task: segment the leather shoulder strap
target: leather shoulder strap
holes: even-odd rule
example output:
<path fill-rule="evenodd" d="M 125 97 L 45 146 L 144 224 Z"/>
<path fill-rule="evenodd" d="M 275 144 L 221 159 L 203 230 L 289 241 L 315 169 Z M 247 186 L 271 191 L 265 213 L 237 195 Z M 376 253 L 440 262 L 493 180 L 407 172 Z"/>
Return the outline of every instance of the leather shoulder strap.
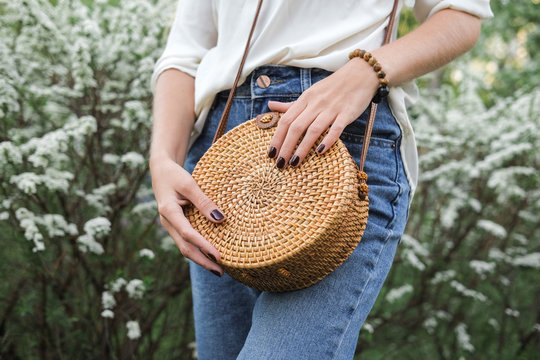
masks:
<path fill-rule="evenodd" d="M 360 157 L 359 166 L 358 166 L 360 171 L 363 171 L 367 155 L 370 140 L 376 115 L 377 107 L 376 103 L 372 102 L 370 106 L 370 113 L 366 125 L 363 143 Z M 389 43 L 391 39 L 393 27 L 395 22 L 399 0 L 395 0 L 393 6 L 392 10 L 390 14 L 389 22 L 386 28 L 384 37 L 383 46 Z"/>
<path fill-rule="evenodd" d="M 227 123 L 231 108 L 234 95 L 247 57 L 252 37 L 258 18 L 262 4 L 263 0 L 259 0 L 257 7 L 256 12 L 249 35 L 247 41 L 242 59 L 241 60 L 237 74 L 234 82 L 228 97 L 224 111 L 222 115 L 217 129 L 212 143 L 216 142 L 224 133 L 226 128 Z"/>

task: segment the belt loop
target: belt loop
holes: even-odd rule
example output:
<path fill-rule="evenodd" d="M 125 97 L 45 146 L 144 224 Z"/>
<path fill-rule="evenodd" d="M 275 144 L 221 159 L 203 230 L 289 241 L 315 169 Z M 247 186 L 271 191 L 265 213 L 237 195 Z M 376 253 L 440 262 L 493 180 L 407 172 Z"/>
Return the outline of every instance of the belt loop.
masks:
<path fill-rule="evenodd" d="M 250 94 L 252 101 L 255 97 L 256 81 L 256 76 L 255 76 L 259 68 L 256 68 L 249 74 L 246 80 L 247 81 L 249 81 L 250 87 Z"/>
<path fill-rule="evenodd" d="M 300 78 L 302 89 L 301 88 L 302 92 L 303 92 L 308 89 L 311 85 L 311 69 L 301 68 L 300 69 Z"/>

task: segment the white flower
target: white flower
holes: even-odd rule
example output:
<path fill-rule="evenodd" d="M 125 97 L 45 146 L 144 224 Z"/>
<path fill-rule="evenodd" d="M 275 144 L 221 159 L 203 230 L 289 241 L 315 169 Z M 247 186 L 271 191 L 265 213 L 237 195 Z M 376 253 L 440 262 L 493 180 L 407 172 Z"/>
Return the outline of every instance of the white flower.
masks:
<path fill-rule="evenodd" d="M 57 214 L 44 214 L 40 220 L 40 222 L 47 230 L 49 237 L 60 237 L 66 235 L 77 235 L 78 233 L 76 225 L 72 223 L 68 223 L 65 218 L 61 215 Z"/>
<path fill-rule="evenodd" d="M 25 230 L 24 235 L 26 239 L 33 242 L 34 244 L 33 252 L 43 251 L 45 249 L 45 245 L 42 240 L 43 240 L 43 236 L 39 230 L 37 226 L 38 222 L 35 215 L 26 208 L 18 208 L 15 213 L 15 215 L 18 221 L 20 226 Z"/>
<path fill-rule="evenodd" d="M 109 233 L 111 227 L 111 223 L 107 218 L 101 217 L 97 217 L 86 222 L 84 226 L 85 234 L 78 237 L 77 241 L 79 244 L 79 249 L 83 252 L 89 251 L 95 254 L 100 255 L 104 253 L 104 248 L 100 243 L 96 241 L 96 238 L 100 238 L 104 236 Z"/>
<path fill-rule="evenodd" d="M 469 265 L 483 280 L 486 276 L 484 275 L 488 273 L 493 273 L 495 268 L 495 263 L 491 263 L 483 261 L 476 260 L 472 260 L 473 261 L 470 261 Z"/>
<path fill-rule="evenodd" d="M 50 190 L 55 191 L 57 190 L 62 192 L 67 193 L 69 186 L 69 181 L 75 177 L 72 173 L 65 171 L 61 171 L 51 168 L 45 169 L 45 173 L 42 177 L 42 182 L 45 187 Z"/>
<path fill-rule="evenodd" d="M 18 147 L 16 147 L 13 143 L 8 141 L 0 142 L 0 164 L 2 165 L 11 162 L 15 164 L 19 164 L 22 163 L 22 156 L 21 152 Z"/>
<path fill-rule="evenodd" d="M 531 267 L 536 269 L 540 268 L 540 252 L 535 252 L 533 253 L 528 254 L 518 257 L 514 258 L 512 262 L 514 265 L 526 267 Z"/>
<path fill-rule="evenodd" d="M 97 217 L 86 222 L 84 226 L 85 232 L 93 237 L 100 238 L 104 236 L 110 232 L 111 227 L 111 223 L 107 218 L 103 217 Z"/>
<path fill-rule="evenodd" d="M 437 319 L 433 317 L 430 317 L 423 322 L 423 326 L 429 334 L 433 334 L 435 328 L 438 324 L 438 323 Z"/>
<path fill-rule="evenodd" d="M 176 243 L 174 241 L 170 236 L 166 236 L 161 239 L 160 244 L 161 249 L 166 250 L 164 251 L 169 251 L 177 249 Z"/>
<path fill-rule="evenodd" d="M 139 256 L 142 257 L 147 257 L 149 259 L 154 259 L 155 257 L 155 255 L 153 251 L 145 248 L 146 249 L 141 249 L 139 252 Z"/>
<path fill-rule="evenodd" d="M 140 203 L 133 207 L 132 212 L 134 214 L 140 216 L 153 216 L 158 213 L 157 212 L 157 202 L 154 200 L 149 200 L 151 201 L 147 201 Z"/>
<path fill-rule="evenodd" d="M 195 341 L 191 342 L 187 345 L 187 347 L 192 349 L 192 358 L 197 359 L 198 359 L 198 355 L 196 343 Z"/>
<path fill-rule="evenodd" d="M 492 318 L 491 317 L 488 321 L 488 324 L 492 326 L 495 330 L 499 330 L 499 324 L 496 319 Z"/>
<path fill-rule="evenodd" d="M 129 152 L 121 156 L 121 162 L 126 164 L 129 167 L 133 169 L 136 168 L 145 163 L 145 159 L 144 158 L 141 154 L 134 152 Z"/>
<path fill-rule="evenodd" d="M 127 321 L 126 326 L 128 331 L 127 333 L 127 337 L 132 340 L 138 339 L 141 335 L 139 323 L 136 321 Z"/>
<path fill-rule="evenodd" d="M 48 189 L 54 191 L 59 190 L 57 191 L 67 192 L 69 185 L 69 181 L 73 179 L 73 174 L 65 171 L 59 171 L 55 169 L 48 169 L 45 170 L 45 174 L 38 174 L 30 172 L 27 172 L 12 176 L 10 182 L 14 184 L 23 192 L 27 194 L 35 194 L 37 191 L 37 186 L 43 185 Z"/>
<path fill-rule="evenodd" d="M 407 248 L 403 250 L 403 255 L 406 261 L 413 267 L 421 271 L 423 271 L 426 267 L 426 265 L 421 261 L 413 250 Z"/>
<path fill-rule="evenodd" d="M 115 307 L 116 303 L 114 296 L 110 291 L 104 291 L 102 294 L 102 307 L 105 309 L 111 309 Z"/>
<path fill-rule="evenodd" d="M 486 302 L 487 301 L 487 297 L 483 294 L 477 291 L 466 288 L 464 285 L 453 279 L 450 283 L 451 286 L 464 296 L 473 298 L 482 302 Z"/>
<path fill-rule="evenodd" d="M 429 256 L 429 250 L 424 247 L 419 241 L 410 235 L 406 234 L 403 234 L 402 239 L 402 243 L 413 250 L 417 255 L 427 257 L 425 256 Z"/>
<path fill-rule="evenodd" d="M 140 299 L 142 298 L 144 294 L 145 288 L 143 281 L 139 279 L 133 279 L 127 284 L 125 288 L 129 296 L 130 297 L 134 299 Z"/>
<path fill-rule="evenodd" d="M 474 352 L 475 347 L 471 344 L 470 340 L 470 336 L 467 332 L 467 328 L 465 324 L 461 323 L 456 326 L 455 331 L 456 332 L 458 345 L 464 350 L 470 352 Z"/>
<path fill-rule="evenodd" d="M 35 194 L 37 191 L 37 186 L 41 184 L 42 180 L 40 176 L 34 173 L 29 172 L 25 172 L 18 175 L 15 175 L 10 178 L 10 182 L 16 186 L 20 190 L 26 194 Z"/>
<path fill-rule="evenodd" d="M 394 302 L 405 295 L 405 294 L 409 293 L 413 291 L 413 287 L 409 283 L 398 288 L 392 289 L 389 291 L 386 297 L 386 300 L 390 302 Z"/>
<path fill-rule="evenodd" d="M 119 292 L 122 288 L 124 286 L 128 283 L 127 282 L 124 278 L 120 277 L 119 276 L 111 285 L 111 290 L 116 293 L 117 292 Z"/>
<path fill-rule="evenodd" d="M 478 227 L 491 234 L 501 239 L 505 238 L 507 234 L 507 233 L 506 229 L 500 225 L 490 220 L 484 220 L 486 219 L 482 220 L 479 220 L 477 224 Z"/>
<path fill-rule="evenodd" d="M 456 276 L 456 272 L 454 270 L 450 269 L 451 270 L 440 271 L 435 274 L 431 281 L 432 284 L 436 284 L 447 281 L 454 278 Z"/>
<path fill-rule="evenodd" d="M 116 165 L 120 161 L 120 157 L 118 155 L 109 153 L 107 153 L 103 155 L 102 161 L 107 164 Z"/>
<path fill-rule="evenodd" d="M 89 251 L 95 254 L 100 255 L 104 253 L 104 249 L 102 245 L 98 242 L 92 236 L 88 234 L 85 234 L 78 237 L 77 240 L 81 252 L 85 253 Z"/>
<path fill-rule="evenodd" d="M 516 318 L 519 317 L 520 313 L 518 310 L 514 310 L 510 308 L 506 308 L 505 310 L 505 314 L 509 316 L 516 317 Z"/>
<path fill-rule="evenodd" d="M 366 322 L 365 322 L 362 327 L 362 330 L 366 330 L 368 333 L 373 334 L 374 332 L 374 327 L 370 324 Z"/>
<path fill-rule="evenodd" d="M 114 318 L 114 312 L 108 309 L 101 311 L 101 316 L 104 318 L 112 318 L 110 319 Z"/>

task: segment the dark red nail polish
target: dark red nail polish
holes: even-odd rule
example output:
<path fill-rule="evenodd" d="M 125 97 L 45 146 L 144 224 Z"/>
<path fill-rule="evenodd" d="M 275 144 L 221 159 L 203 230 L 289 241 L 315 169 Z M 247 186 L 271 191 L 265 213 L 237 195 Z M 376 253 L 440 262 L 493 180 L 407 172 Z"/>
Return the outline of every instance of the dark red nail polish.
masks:
<path fill-rule="evenodd" d="M 275 157 L 277 153 L 277 149 L 273 146 L 271 146 L 268 152 L 268 155 L 270 158 L 274 158 Z"/>
<path fill-rule="evenodd" d="M 285 159 L 283 157 L 279 157 L 277 161 L 276 166 L 280 169 L 282 169 L 285 165 Z"/>
<path fill-rule="evenodd" d="M 299 162 L 299 156 L 297 155 L 295 155 L 290 159 L 289 164 L 292 166 L 296 166 Z"/>
<path fill-rule="evenodd" d="M 319 153 L 321 153 L 325 148 L 325 144 L 321 144 L 317 147 L 316 151 Z"/>
<path fill-rule="evenodd" d="M 211 254 L 209 253 L 205 255 L 209 258 L 209 259 L 215 263 L 217 263 L 217 259 Z"/>
<path fill-rule="evenodd" d="M 210 214 L 213 219 L 217 221 L 223 220 L 224 216 L 219 210 L 215 209 L 210 213 Z"/>
<path fill-rule="evenodd" d="M 221 275 L 218 271 L 214 270 L 210 270 L 213 274 L 219 277 L 223 276 L 222 275 L 222 273 Z"/>

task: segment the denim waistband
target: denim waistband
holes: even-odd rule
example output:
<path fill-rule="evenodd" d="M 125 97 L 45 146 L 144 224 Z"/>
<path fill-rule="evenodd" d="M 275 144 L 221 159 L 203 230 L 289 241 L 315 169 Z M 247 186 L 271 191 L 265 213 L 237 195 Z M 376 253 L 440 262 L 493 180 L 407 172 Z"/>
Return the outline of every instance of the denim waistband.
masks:
<path fill-rule="evenodd" d="M 250 112 L 240 118 L 249 119 L 259 113 L 269 111 L 266 104 L 266 100 L 275 100 L 292 101 L 297 98 L 306 90 L 315 83 L 329 76 L 332 72 L 318 68 L 303 68 L 281 65 L 265 65 L 255 69 L 237 89 L 235 95 L 235 100 L 240 103 L 248 101 Z M 372 136 L 372 143 L 376 142 L 375 137 L 393 142 L 401 137 L 401 131 L 390 109 L 387 99 L 383 99 L 379 104 L 377 112 L 377 118 L 374 124 Z M 342 138 L 358 142 L 362 141 L 365 131 L 365 127 L 369 114 L 369 109 L 366 109 L 358 119 L 347 126 L 343 131 Z M 216 105 L 216 109 L 224 108 L 230 89 L 219 92 L 215 104 L 222 104 L 222 107 Z"/>
<path fill-rule="evenodd" d="M 302 68 L 280 65 L 266 65 L 257 68 L 248 76 L 243 84 L 237 87 L 235 97 L 248 97 L 253 99 L 267 97 L 283 97 L 298 96 L 303 92 L 309 88 L 312 84 L 328 76 L 333 73 L 324 69 L 314 68 Z M 270 80 L 269 84 L 266 88 L 258 85 L 257 81 L 260 77 L 264 77 L 266 81 Z M 219 94 L 222 95 L 228 95 L 229 89 Z"/>

